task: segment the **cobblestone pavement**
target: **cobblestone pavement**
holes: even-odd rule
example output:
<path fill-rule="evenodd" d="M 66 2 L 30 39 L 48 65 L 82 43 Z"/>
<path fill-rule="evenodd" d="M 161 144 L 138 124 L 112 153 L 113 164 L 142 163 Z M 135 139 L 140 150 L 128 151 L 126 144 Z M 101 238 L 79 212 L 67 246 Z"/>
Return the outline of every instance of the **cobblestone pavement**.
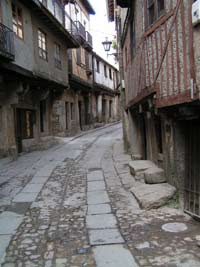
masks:
<path fill-rule="evenodd" d="M 128 166 L 129 156 L 123 153 L 121 134 L 121 125 L 116 125 L 106 129 L 101 129 L 70 141 L 65 144 L 40 153 L 36 152 L 24 155 L 15 163 L 6 162 L 1 165 L 1 176 L 7 178 L 0 188 L 0 255 L 2 267 L 104 267 L 131 267 L 140 266 L 149 267 L 153 266 L 166 267 L 200 267 L 199 249 L 200 233 L 199 223 L 188 217 L 179 210 L 167 206 L 156 210 L 145 211 L 140 209 L 137 202 L 129 190 L 134 185 L 135 180 L 129 173 Z M 163 226 L 168 223 L 183 223 L 183 232 L 179 226 L 177 233 L 165 231 Z"/>

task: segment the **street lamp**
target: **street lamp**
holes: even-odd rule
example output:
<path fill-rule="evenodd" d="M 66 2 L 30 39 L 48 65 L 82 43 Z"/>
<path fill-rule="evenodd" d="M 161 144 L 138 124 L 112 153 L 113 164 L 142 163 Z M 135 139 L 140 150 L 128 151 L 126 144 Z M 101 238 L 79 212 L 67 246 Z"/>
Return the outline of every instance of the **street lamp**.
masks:
<path fill-rule="evenodd" d="M 107 40 L 109 39 L 106 37 L 106 40 L 103 42 L 102 42 L 105 52 L 109 52 L 111 47 L 112 42 Z"/>

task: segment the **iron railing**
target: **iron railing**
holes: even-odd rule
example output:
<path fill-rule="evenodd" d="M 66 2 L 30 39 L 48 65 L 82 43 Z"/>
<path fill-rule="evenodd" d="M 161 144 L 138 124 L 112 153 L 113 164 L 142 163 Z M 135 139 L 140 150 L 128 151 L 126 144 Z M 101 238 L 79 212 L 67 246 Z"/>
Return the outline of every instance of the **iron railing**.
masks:
<path fill-rule="evenodd" d="M 75 21 L 75 23 L 77 27 L 78 31 L 78 35 L 83 38 L 83 40 L 87 41 L 86 40 L 86 32 L 85 27 L 79 22 L 81 21 Z"/>
<path fill-rule="evenodd" d="M 14 60 L 14 33 L 11 29 L 4 25 L 0 23 L 0 55 L 6 57 L 7 59 Z"/>
<path fill-rule="evenodd" d="M 86 33 L 86 40 L 90 47 L 93 47 L 93 41 L 92 36 L 87 30 Z"/>

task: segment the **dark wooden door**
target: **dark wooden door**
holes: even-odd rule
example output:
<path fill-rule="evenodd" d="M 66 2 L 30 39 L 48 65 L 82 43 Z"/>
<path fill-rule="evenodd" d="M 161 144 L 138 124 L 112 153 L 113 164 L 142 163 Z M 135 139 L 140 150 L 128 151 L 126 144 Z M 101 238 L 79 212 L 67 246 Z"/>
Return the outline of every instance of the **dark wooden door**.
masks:
<path fill-rule="evenodd" d="M 186 169 L 185 176 L 185 198 L 184 202 L 185 206 L 185 211 L 196 217 L 200 218 L 200 121 L 198 120 L 194 120 L 196 121 L 191 121 L 187 123 L 186 132 L 186 160 L 185 165 Z"/>

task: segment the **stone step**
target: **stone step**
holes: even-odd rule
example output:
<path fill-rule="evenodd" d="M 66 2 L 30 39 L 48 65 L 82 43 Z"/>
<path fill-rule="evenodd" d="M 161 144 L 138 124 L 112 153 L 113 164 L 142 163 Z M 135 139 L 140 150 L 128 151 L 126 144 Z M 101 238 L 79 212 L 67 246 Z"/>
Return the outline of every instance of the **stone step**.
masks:
<path fill-rule="evenodd" d="M 146 184 L 138 182 L 137 182 L 134 187 L 132 187 L 130 191 L 134 195 L 142 209 L 147 209 L 158 208 L 164 205 L 173 197 L 176 192 L 176 188 L 167 183 L 157 184 Z"/>
<path fill-rule="evenodd" d="M 151 161 L 147 160 L 137 160 L 129 162 L 130 173 L 134 176 L 135 176 L 136 180 L 144 180 L 145 182 L 146 183 L 151 184 L 155 184 L 162 183 L 166 182 L 166 178 L 164 172 L 164 170 L 158 167 L 157 166 L 156 164 Z"/>
<path fill-rule="evenodd" d="M 144 171 L 144 177 L 145 183 L 150 184 L 155 184 L 162 183 L 166 182 L 166 179 L 165 174 L 163 169 L 157 167 L 153 167 L 148 169 Z"/>

